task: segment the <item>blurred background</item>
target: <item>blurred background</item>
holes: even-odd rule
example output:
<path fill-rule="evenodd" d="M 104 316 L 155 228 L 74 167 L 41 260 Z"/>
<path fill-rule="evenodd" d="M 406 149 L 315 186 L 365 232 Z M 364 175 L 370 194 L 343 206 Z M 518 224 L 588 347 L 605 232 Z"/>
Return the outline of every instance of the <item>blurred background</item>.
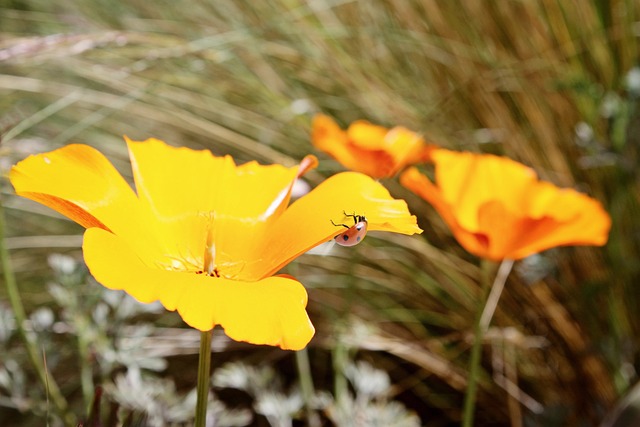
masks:
<path fill-rule="evenodd" d="M 534 168 L 543 179 L 587 193 L 604 204 L 614 223 L 605 248 L 559 248 L 516 262 L 484 342 L 476 418 L 477 426 L 636 426 L 640 315 L 640 183 L 637 165 L 640 145 L 640 6 L 636 0 L 508 0 L 491 2 L 416 0 L 302 0 L 244 1 L 0 0 L 0 167 L 3 173 L 24 157 L 72 143 L 90 144 L 106 154 L 127 179 L 131 176 L 123 135 L 139 140 L 154 136 L 175 145 L 206 149 L 244 161 L 293 165 L 313 150 L 309 140 L 311 117 L 318 112 L 329 114 L 343 126 L 360 118 L 386 126 L 403 125 L 444 147 L 508 156 Z M 286 268 L 309 289 L 309 313 L 318 333 L 305 352 L 297 353 L 231 342 L 218 329 L 214 336 L 211 414 L 219 426 L 294 426 L 452 426 L 460 424 L 474 320 L 480 301 L 480 261 L 463 250 L 431 207 L 390 179 L 382 181 L 395 197 L 406 199 L 425 233 L 416 237 L 372 233 L 354 248 L 337 247 L 327 255 L 305 255 Z M 103 425 L 190 425 L 193 414 L 199 334 L 160 306 L 139 304 L 124 294 L 105 290 L 87 275 L 80 248 L 83 229 L 40 205 L 15 196 L 7 179 L 2 180 L 6 240 L 28 321 L 24 324 L 74 415 L 64 418 L 35 372 L 18 332 L 5 287 L 0 287 L 0 425 L 67 425 L 74 416 L 92 426 Z M 327 156 L 319 153 L 320 167 L 306 177 L 311 187 L 342 168 Z"/>

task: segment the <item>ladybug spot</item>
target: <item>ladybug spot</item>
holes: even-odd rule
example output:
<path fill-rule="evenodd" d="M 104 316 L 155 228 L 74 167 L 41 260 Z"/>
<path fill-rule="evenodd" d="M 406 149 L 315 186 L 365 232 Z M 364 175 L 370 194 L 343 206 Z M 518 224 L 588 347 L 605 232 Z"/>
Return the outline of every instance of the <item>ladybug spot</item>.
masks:
<path fill-rule="evenodd" d="M 344 234 L 343 239 L 345 242 L 349 240 L 349 236 L 345 235 Z"/>
<path fill-rule="evenodd" d="M 358 243 L 361 239 L 361 238 L 359 235 L 356 240 L 357 240 Z"/>

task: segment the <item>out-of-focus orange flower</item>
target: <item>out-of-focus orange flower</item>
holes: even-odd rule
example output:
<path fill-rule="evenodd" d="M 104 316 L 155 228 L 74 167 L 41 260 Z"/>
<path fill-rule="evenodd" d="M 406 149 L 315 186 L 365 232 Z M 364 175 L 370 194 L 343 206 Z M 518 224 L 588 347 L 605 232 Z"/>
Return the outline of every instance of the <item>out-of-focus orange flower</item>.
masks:
<path fill-rule="evenodd" d="M 361 172 L 375 178 L 381 178 L 393 176 L 406 166 L 426 161 L 433 146 L 427 144 L 421 136 L 403 127 L 396 127 L 389 129 L 372 124 L 366 121 L 357 121 L 351 124 L 346 131 L 342 130 L 333 119 L 325 115 L 319 114 L 314 117 L 312 128 L 312 142 L 315 147 L 329 154 L 347 168 L 351 170 Z"/>
<path fill-rule="evenodd" d="M 421 232 L 403 200 L 394 200 L 382 186 L 365 175 L 351 172 L 335 175 L 289 206 L 291 189 L 295 180 L 317 162 L 314 156 L 307 156 L 299 166 L 288 168 L 280 165 L 262 166 L 253 161 L 239 166 L 228 156 L 215 158 L 210 152 L 171 147 L 158 140 L 136 142 L 127 140 L 135 184 L 135 192 L 102 154 L 87 145 L 69 145 L 49 153 L 32 156 L 14 166 L 9 176 L 18 194 L 49 206 L 85 227 L 83 250 L 86 263 L 95 279 L 108 288 L 123 290 L 144 304 L 158 300 L 169 310 L 177 310 L 187 324 L 204 332 L 220 324 L 230 338 L 241 341 L 279 346 L 286 349 L 302 349 L 314 335 L 314 329 L 306 313 L 307 295 L 303 286 L 291 276 L 275 274 L 294 258 L 343 231 L 330 223 L 344 219 L 344 211 L 366 214 L 370 230 L 382 230 L 410 234 Z"/>
<path fill-rule="evenodd" d="M 471 253 L 490 260 L 519 259 L 556 246 L 575 245 L 605 245 L 612 220 L 598 201 L 571 189 L 561 189 L 548 182 L 539 181 L 534 171 L 520 163 L 501 157 L 437 149 L 431 154 L 435 167 L 435 185 L 415 168 L 410 168 L 401 175 L 400 183 L 432 204 L 446 222 L 461 245 Z"/>

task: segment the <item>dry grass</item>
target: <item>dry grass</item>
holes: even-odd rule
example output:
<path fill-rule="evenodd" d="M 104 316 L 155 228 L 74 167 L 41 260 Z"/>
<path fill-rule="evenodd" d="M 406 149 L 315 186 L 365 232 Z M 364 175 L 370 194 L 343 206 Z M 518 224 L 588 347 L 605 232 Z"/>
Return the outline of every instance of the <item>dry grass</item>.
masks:
<path fill-rule="evenodd" d="M 174 144 L 206 148 L 241 159 L 291 164 L 312 150 L 309 141 L 310 115 L 321 110 L 346 124 L 361 117 L 385 125 L 403 125 L 446 147 L 504 154 L 535 168 L 542 177 L 564 186 L 575 186 L 605 203 L 614 220 L 609 244 L 603 249 L 563 248 L 519 264 L 509 280 L 485 345 L 476 425 L 518 425 L 521 416 L 531 425 L 595 425 L 637 379 L 640 292 L 640 193 L 637 168 L 640 139 L 639 90 L 627 87 L 625 78 L 639 59 L 640 7 L 634 0 L 594 1 L 339 1 L 201 2 L 187 6 L 179 2 L 65 0 L 50 3 L 26 0 L 0 2 L 0 118 L 4 136 L 3 168 L 34 151 L 43 151 L 75 141 L 100 147 L 126 175 L 128 166 L 122 134 L 138 139 L 155 136 Z M 290 270 L 310 289 L 310 312 L 319 333 L 309 350 L 315 382 L 327 382 L 326 356 L 346 348 L 352 357 L 368 359 L 391 374 L 395 395 L 418 414 L 426 426 L 455 425 L 459 421 L 473 321 L 479 300 L 479 262 L 461 249 L 431 208 L 391 180 L 386 183 L 396 196 L 406 198 L 425 231 L 423 238 L 373 235 L 354 250 L 339 250 L 332 257 L 304 256 Z M 29 310 L 50 303 L 42 284 L 51 274 L 43 261 L 46 254 L 66 245 L 66 234 L 81 234 L 80 228 L 27 201 L 16 198 L 5 181 L 3 189 L 11 237 L 60 235 L 60 243 L 23 243 L 12 254 Z M 309 176 L 313 184 L 340 169 L 336 163 L 323 156 L 319 170 Z M 241 347 L 240 356 L 250 358 L 267 353 L 278 359 L 286 356 Z M 0 408 L 0 420 L 23 419 Z M 75 380 L 60 366 L 54 369 L 71 382 Z M 163 321 L 177 323 L 173 314 Z"/>

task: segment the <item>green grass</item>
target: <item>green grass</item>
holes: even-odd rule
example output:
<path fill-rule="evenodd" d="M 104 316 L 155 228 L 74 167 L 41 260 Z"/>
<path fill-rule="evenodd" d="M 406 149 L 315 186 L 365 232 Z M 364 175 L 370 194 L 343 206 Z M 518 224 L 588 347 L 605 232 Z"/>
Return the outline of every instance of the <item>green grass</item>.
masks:
<path fill-rule="evenodd" d="M 130 176 L 123 134 L 137 140 L 155 136 L 175 145 L 204 148 L 239 159 L 291 165 L 313 150 L 309 141 L 310 115 L 321 110 L 345 125 L 360 118 L 388 126 L 403 125 L 446 147 L 507 155 L 534 168 L 545 180 L 582 190 L 603 202 L 614 220 L 609 243 L 605 248 L 564 248 L 545 252 L 538 258 L 515 264 L 484 345 L 476 425 L 516 425 L 523 418 L 531 425 L 596 425 L 637 380 L 640 292 L 640 193 L 637 168 L 640 143 L 639 89 L 626 86 L 627 74 L 638 64 L 640 8 L 634 0 L 600 1 L 341 1 L 199 2 L 186 7 L 179 1 L 0 1 L 0 113 L 2 170 L 28 155 L 78 141 L 100 148 L 126 176 Z M 308 352 L 315 388 L 337 394 L 342 374 L 331 360 L 366 360 L 391 376 L 390 396 L 418 414 L 425 426 L 458 425 L 461 415 L 471 337 L 479 295 L 479 261 L 460 248 L 433 209 L 391 180 L 385 182 L 396 197 L 406 198 L 425 232 L 421 237 L 370 235 L 363 244 L 327 257 L 305 255 L 288 269 L 309 288 L 309 311 L 318 332 Z M 82 229 L 46 209 L 15 196 L 6 179 L 1 186 L 12 260 L 27 315 L 48 306 L 62 332 L 38 331 L 38 340 L 47 350 L 48 367 L 79 419 L 84 417 L 89 403 L 83 393 L 78 362 L 92 371 L 94 383 L 111 387 L 120 372 L 135 363 L 126 358 L 112 360 L 104 356 L 132 334 L 162 347 L 166 367 L 148 387 L 175 387 L 172 404 L 195 385 L 197 341 L 166 340 L 165 334 L 182 325 L 175 313 L 119 313 L 117 307 L 101 302 L 103 290 L 84 277 L 74 285 L 89 301 L 73 307 L 51 294 L 50 281 L 61 281 L 45 261 L 50 253 L 63 252 L 81 260 L 80 250 L 64 236 L 81 234 Z M 0 389 L 0 422 L 4 425 L 41 425 L 48 412 L 45 392 L 10 326 L 0 368 L 15 360 L 26 377 Z M 297 381 L 294 355 L 275 350 L 229 343 L 228 351 L 213 354 L 213 368 L 233 359 L 275 367 L 286 384 Z M 314 185 L 341 168 L 321 153 L 320 167 L 307 178 Z M 97 310 L 119 319 L 121 330 L 94 323 Z M 504 390 L 506 377 L 528 396 L 519 403 Z M 92 336 L 88 355 L 81 359 L 77 340 Z M 8 312 L 5 291 L 1 288 L 0 311 Z M 254 425 L 266 425 L 266 418 L 257 418 Z"/>

